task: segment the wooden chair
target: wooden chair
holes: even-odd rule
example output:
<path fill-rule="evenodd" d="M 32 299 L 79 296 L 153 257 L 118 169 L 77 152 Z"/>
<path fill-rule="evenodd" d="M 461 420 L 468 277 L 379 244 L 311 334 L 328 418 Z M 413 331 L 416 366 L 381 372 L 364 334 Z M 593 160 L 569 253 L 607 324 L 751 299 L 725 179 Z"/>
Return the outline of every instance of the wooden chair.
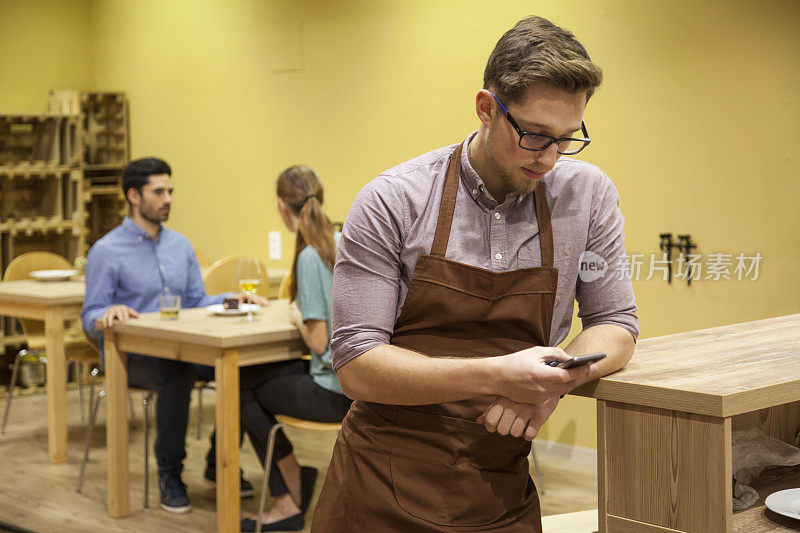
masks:
<path fill-rule="evenodd" d="M 237 277 L 237 269 L 239 260 L 245 257 L 252 257 L 245 255 L 235 255 L 221 259 L 213 264 L 204 275 L 204 281 L 206 293 L 211 294 L 219 294 L 225 292 L 240 292 Z M 269 283 L 267 275 L 267 271 L 263 263 L 259 261 L 261 269 L 261 288 L 266 294 Z"/>
<path fill-rule="evenodd" d="M 148 508 L 149 482 L 149 443 L 150 413 L 149 408 L 155 393 L 149 389 L 129 387 L 129 404 L 131 412 L 130 424 L 134 426 L 133 405 L 130 393 L 143 393 L 142 401 L 144 413 L 144 509 Z M 77 485 L 76 492 L 80 493 L 87 463 L 88 463 L 91 443 L 97 418 L 97 414 L 101 400 L 103 400 L 107 394 L 105 390 L 100 390 L 95 398 L 94 393 L 94 385 L 101 370 L 99 366 L 93 369 L 91 373 L 91 380 L 92 402 L 90 406 L 90 415 L 87 427 L 87 437 Z M 87 336 L 86 341 L 99 358 L 100 348 Z"/>
<path fill-rule="evenodd" d="M 45 344 L 45 331 L 43 322 L 29 319 L 19 319 L 26 339 L 27 348 L 18 352 L 12 366 L 12 374 L 0 434 L 4 434 L 21 361 L 23 356 L 31 356 L 39 363 L 46 363 Z M 78 321 L 73 326 L 64 330 L 64 341 L 67 363 L 77 366 L 76 380 L 79 388 L 82 420 L 87 419 L 84 411 L 83 364 L 99 364 L 99 358 L 97 354 L 86 341 Z M 10 262 L 3 276 L 3 281 L 9 281 L 29 279 L 30 272 L 38 270 L 63 269 L 73 269 L 72 265 L 65 257 L 49 252 L 40 252 L 36 251 L 22 254 Z"/>
<path fill-rule="evenodd" d="M 142 401 L 144 413 L 144 491 L 143 499 L 144 501 L 144 508 L 148 509 L 149 481 L 149 444 L 150 414 L 150 405 L 154 396 L 154 391 L 148 389 L 129 387 L 129 393 L 142 393 L 143 397 Z M 97 414 L 101 401 L 106 397 L 106 390 L 100 390 L 97 395 L 93 400 L 87 430 L 87 437 L 77 485 L 76 492 L 80 494 L 86 467 L 89 460 L 89 453 L 97 418 Z M 99 368 L 92 369 L 92 377 L 93 383 L 99 372 Z"/>
<path fill-rule="evenodd" d="M 259 509 L 256 521 L 256 532 L 261 533 L 261 522 L 260 518 L 264 512 L 272 459 L 274 452 L 274 448 L 277 431 L 285 426 L 289 426 L 304 430 L 321 431 L 341 431 L 341 423 L 332 423 L 316 422 L 292 417 L 279 414 L 275 416 L 277 423 L 273 425 L 268 436 L 267 448 L 264 465 L 264 472 L 259 505 Z"/>

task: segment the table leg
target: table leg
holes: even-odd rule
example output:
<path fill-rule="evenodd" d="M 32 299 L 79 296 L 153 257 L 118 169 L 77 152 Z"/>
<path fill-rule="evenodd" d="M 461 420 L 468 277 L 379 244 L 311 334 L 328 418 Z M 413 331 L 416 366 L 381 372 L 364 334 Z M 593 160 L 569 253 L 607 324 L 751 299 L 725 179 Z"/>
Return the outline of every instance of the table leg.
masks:
<path fill-rule="evenodd" d="M 229 348 L 215 361 L 216 385 L 217 469 L 217 532 L 240 532 L 240 506 L 239 435 L 240 419 L 239 406 L 239 383 L 238 350 Z"/>
<path fill-rule="evenodd" d="M 606 402 L 602 400 L 597 400 L 597 455 L 598 489 L 598 533 L 608 533 L 607 515 L 608 479 L 606 468 L 606 425 L 605 414 Z"/>
<path fill-rule="evenodd" d="M 66 423 L 66 381 L 64 341 L 64 327 L 63 310 L 58 306 L 46 308 L 45 313 L 45 352 L 47 359 L 46 371 L 47 381 L 48 444 L 50 461 L 56 463 L 66 461 L 67 430 Z"/>
<path fill-rule="evenodd" d="M 105 334 L 105 384 L 106 388 L 108 476 L 107 487 L 108 512 L 111 517 L 118 518 L 128 514 L 130 505 L 129 498 L 128 404 L 128 379 L 126 361 L 126 353 L 118 351 L 113 332 L 107 330 Z"/>

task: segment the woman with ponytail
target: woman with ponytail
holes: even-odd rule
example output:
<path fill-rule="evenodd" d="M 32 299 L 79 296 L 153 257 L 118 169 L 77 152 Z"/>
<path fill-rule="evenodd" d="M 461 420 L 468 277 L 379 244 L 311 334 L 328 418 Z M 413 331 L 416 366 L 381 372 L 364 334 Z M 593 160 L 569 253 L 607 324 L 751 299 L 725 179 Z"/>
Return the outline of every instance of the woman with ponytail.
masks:
<path fill-rule="evenodd" d="M 274 414 L 280 414 L 320 422 L 341 422 L 350 407 L 351 400 L 344 395 L 332 367 L 332 355 L 330 350 L 332 273 L 339 237 L 322 208 L 323 187 L 316 173 L 307 166 L 294 166 L 282 171 L 277 180 L 278 209 L 285 226 L 297 235 L 290 288 L 291 309 L 290 319 L 311 351 L 311 361 L 295 360 L 265 365 L 248 377 L 242 374 L 242 421 L 262 462 L 265 457 L 267 435 L 275 422 Z M 304 514 L 310 502 L 317 473 L 316 469 L 300 466 L 292 452 L 292 446 L 281 430 L 277 432 L 270 476 L 270 491 L 275 501 L 273 508 L 259 518 L 242 520 L 242 531 L 255 531 L 257 519 L 262 522 L 262 531 L 301 530 L 304 525 Z M 251 378 L 257 383 L 245 383 Z"/>

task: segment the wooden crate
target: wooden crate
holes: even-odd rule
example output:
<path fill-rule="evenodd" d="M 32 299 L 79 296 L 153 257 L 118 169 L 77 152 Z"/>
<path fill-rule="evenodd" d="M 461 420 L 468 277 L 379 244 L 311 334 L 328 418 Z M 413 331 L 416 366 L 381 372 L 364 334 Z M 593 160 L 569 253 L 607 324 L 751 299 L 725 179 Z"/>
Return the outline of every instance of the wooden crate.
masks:
<path fill-rule="evenodd" d="M 121 223 L 127 212 L 127 206 L 122 189 L 121 171 L 110 174 L 107 170 L 87 169 L 83 182 L 83 202 L 85 246 L 86 250 L 106 233 Z"/>
<path fill-rule="evenodd" d="M 83 162 L 89 168 L 121 169 L 129 162 L 128 103 L 124 92 L 103 92 L 68 90 L 53 90 L 50 94 L 50 111 L 73 113 L 80 113 L 83 130 Z"/>
<path fill-rule="evenodd" d="M 54 114 L 22 114 L 0 115 L 0 167 L 20 167 L 24 170 L 32 167 L 35 170 L 56 167 L 69 167 L 79 165 L 83 151 L 82 132 L 79 115 Z"/>
<path fill-rule="evenodd" d="M 0 221 L 6 225 L 20 223 L 27 225 L 33 220 L 61 222 L 64 215 L 64 183 L 69 181 L 69 171 L 55 171 L 22 175 L 8 174 L 0 177 Z"/>

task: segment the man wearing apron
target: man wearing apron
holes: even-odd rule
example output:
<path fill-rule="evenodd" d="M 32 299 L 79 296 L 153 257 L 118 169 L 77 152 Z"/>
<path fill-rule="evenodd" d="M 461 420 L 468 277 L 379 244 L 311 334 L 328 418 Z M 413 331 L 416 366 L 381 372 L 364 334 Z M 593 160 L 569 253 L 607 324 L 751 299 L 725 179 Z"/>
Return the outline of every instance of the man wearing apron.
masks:
<path fill-rule="evenodd" d="M 621 368 L 632 354 L 638 330 L 635 301 L 625 266 L 623 224 L 616 188 L 597 166 L 560 156 L 576 153 L 589 143 L 582 117 L 587 101 L 603 77 L 575 36 L 544 19 L 531 17 L 520 22 L 500 39 L 491 55 L 475 105 L 481 126 L 462 143 L 430 152 L 387 171 L 364 187 L 355 201 L 345 224 L 334 274 L 334 362 L 345 394 L 356 400 L 345 419 L 314 516 L 312 532 L 352 533 L 468 531 L 541 532 L 538 496 L 528 471 L 529 444 L 563 395 L 577 385 Z M 601 350 L 609 356 L 599 363 L 568 369 L 554 368 L 543 363 Z M 583 330 L 564 351 L 554 347 L 568 336 L 574 301 L 578 301 Z"/>

